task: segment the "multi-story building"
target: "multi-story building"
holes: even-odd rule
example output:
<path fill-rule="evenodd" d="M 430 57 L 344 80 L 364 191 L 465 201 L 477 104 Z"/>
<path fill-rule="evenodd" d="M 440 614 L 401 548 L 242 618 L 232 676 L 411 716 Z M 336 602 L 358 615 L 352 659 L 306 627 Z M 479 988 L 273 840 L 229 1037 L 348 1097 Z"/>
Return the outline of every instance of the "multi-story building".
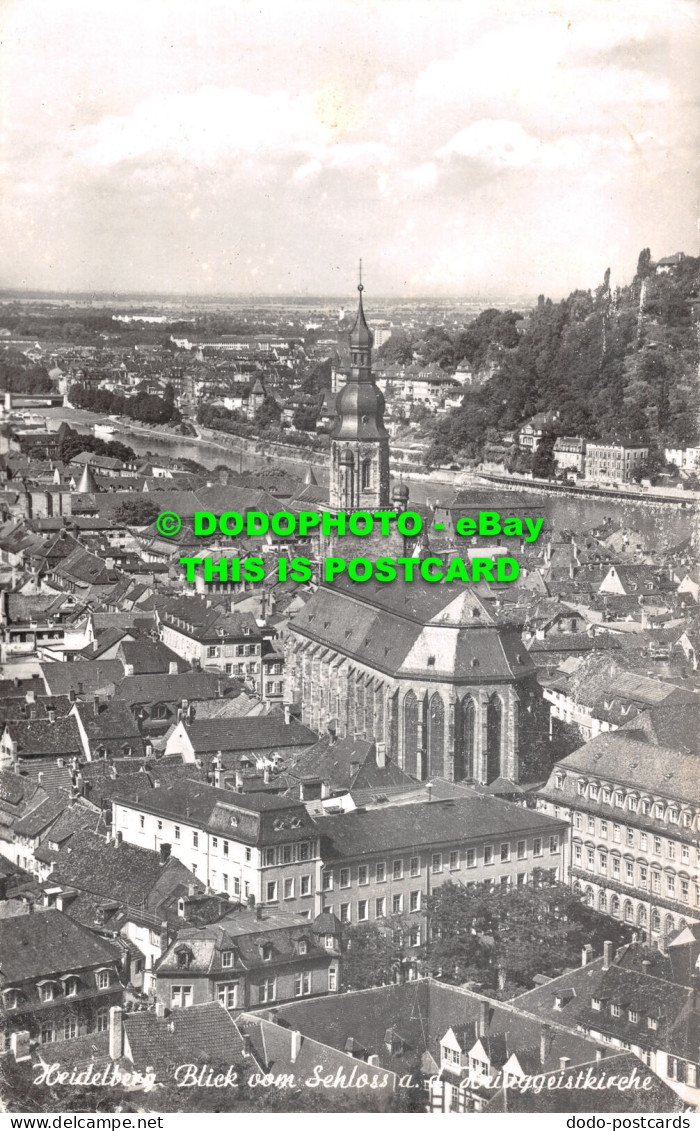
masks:
<path fill-rule="evenodd" d="M 554 455 L 554 460 L 558 470 L 571 470 L 583 475 L 585 460 L 586 448 L 586 440 L 577 436 L 560 436 L 555 442 L 553 451 Z"/>
<path fill-rule="evenodd" d="M 562 882 L 568 878 L 568 822 L 499 799 L 472 792 L 464 796 L 316 818 L 315 825 L 321 836 L 322 875 L 321 884 L 324 908 L 333 912 L 344 923 L 380 923 L 395 915 L 409 916 L 408 945 L 418 947 L 425 939 L 425 910 L 427 898 L 442 884 L 452 882 L 470 886 L 478 884 L 517 886 L 529 883 L 534 872 L 541 869 Z"/>
<path fill-rule="evenodd" d="M 56 909 L 45 909 L 32 914 L 0 919 L 0 952 L 2 956 L 0 979 L 0 1052 L 15 1051 L 19 1042 L 25 1044 L 30 1041 L 44 1044 L 108 1030 L 110 1007 L 122 1005 L 123 993 L 119 963 L 122 951 Z"/>
<path fill-rule="evenodd" d="M 648 457 L 649 447 L 628 445 L 621 443 L 597 443 L 589 442 L 586 449 L 585 460 L 585 479 L 627 482 L 631 480 L 636 469 L 645 463 Z"/>
<path fill-rule="evenodd" d="M 257 691 L 262 691 L 262 668 L 263 634 L 253 615 L 244 613 L 226 613 L 209 605 L 204 598 L 186 597 L 169 603 L 167 607 L 158 612 L 160 638 L 173 652 L 202 669 L 217 670 L 239 677 L 254 685 Z"/>
<path fill-rule="evenodd" d="M 651 939 L 667 936 L 700 919 L 700 884 L 698 871 L 699 811 L 697 796 L 698 761 L 696 755 L 649 744 L 634 731 L 622 730 L 601 734 L 555 765 L 537 803 L 544 812 L 572 822 L 570 873 L 575 889 L 581 891 L 588 904 L 640 930 Z"/>
<path fill-rule="evenodd" d="M 320 834 L 301 802 L 264 793 L 244 794 L 207 785 L 200 781 L 183 779 L 151 790 L 145 786 L 122 789 L 113 802 L 113 830 L 129 843 L 174 855 L 213 891 L 226 893 L 235 899 L 245 899 L 252 895 L 257 903 L 276 904 L 312 919 L 321 909 L 317 894 L 320 889 Z"/>
<path fill-rule="evenodd" d="M 232 912 L 218 922 L 202 927 L 184 928 L 157 966 L 157 999 L 167 1008 L 183 1008 L 209 1001 L 218 1001 L 231 1011 L 339 991 L 340 923 L 330 914 L 320 914 L 312 922 L 298 914 L 259 905 L 245 911 Z"/>

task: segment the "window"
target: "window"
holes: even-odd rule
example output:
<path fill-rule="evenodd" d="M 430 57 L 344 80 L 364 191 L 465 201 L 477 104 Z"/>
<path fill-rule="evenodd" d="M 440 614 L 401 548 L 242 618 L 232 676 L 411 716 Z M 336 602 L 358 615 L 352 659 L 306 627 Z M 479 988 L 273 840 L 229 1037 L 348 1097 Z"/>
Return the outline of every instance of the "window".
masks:
<path fill-rule="evenodd" d="M 689 903 L 689 882 L 687 879 L 681 878 L 680 884 L 681 892 L 680 890 L 681 901 L 685 903 Z"/>
<path fill-rule="evenodd" d="M 375 917 L 378 919 L 385 917 L 386 911 L 386 901 L 385 897 L 380 897 L 375 900 Z"/>
<path fill-rule="evenodd" d="M 611 799 L 612 792 L 610 788 L 604 787 L 602 791 L 602 799 L 604 803 L 609 803 Z"/>
<path fill-rule="evenodd" d="M 306 842 L 302 842 L 299 847 L 299 859 L 303 861 L 309 859 L 309 844 Z"/>
<path fill-rule="evenodd" d="M 656 836 L 655 835 L 653 843 L 653 850 L 654 854 L 661 855 L 662 851 L 662 841 L 660 837 Z"/>
<path fill-rule="evenodd" d="M 417 856 L 415 856 L 410 859 L 410 876 L 416 876 L 420 874 L 420 858 Z"/>
<path fill-rule="evenodd" d="M 682 863 L 686 864 L 690 864 L 690 856 L 689 847 L 686 845 L 681 845 L 681 859 Z"/>
<path fill-rule="evenodd" d="M 54 998 L 54 986 L 50 983 L 45 983 L 39 987 L 39 997 L 42 1002 L 51 1002 Z"/>
<path fill-rule="evenodd" d="M 369 917 L 368 906 L 368 901 L 365 899 L 358 901 L 357 905 L 358 921 L 362 922 L 367 921 Z"/>
<path fill-rule="evenodd" d="M 549 853 L 550 855 L 559 853 L 559 837 L 556 835 L 549 837 Z"/>
<path fill-rule="evenodd" d="M 487 844 L 484 848 L 484 865 L 488 865 L 493 864 L 494 860 L 494 853 L 493 846 Z"/>
<path fill-rule="evenodd" d="M 593 870 L 595 866 L 595 854 L 593 848 L 587 848 L 587 867 L 589 870 Z"/>
<path fill-rule="evenodd" d="M 176 840 L 180 840 L 180 826 L 176 825 L 174 827 L 174 839 Z"/>
<path fill-rule="evenodd" d="M 403 894 L 395 894 L 392 898 L 392 913 L 397 914 L 402 913 L 403 909 Z"/>
<path fill-rule="evenodd" d="M 638 1011 L 630 1009 L 628 1012 L 628 1019 L 630 1023 L 637 1024 L 639 1021 L 639 1015 Z"/>
<path fill-rule="evenodd" d="M 360 865 L 358 868 L 358 884 L 362 886 L 369 884 L 369 873 L 367 865 Z"/>
<path fill-rule="evenodd" d="M 339 909 L 340 914 L 339 915 L 340 921 L 344 923 L 348 923 L 351 921 L 350 910 L 350 903 L 341 903 Z"/>
<path fill-rule="evenodd" d="M 676 847 L 675 843 L 671 841 L 667 841 L 667 857 L 670 859 L 675 859 L 676 855 Z"/>
<path fill-rule="evenodd" d="M 234 954 L 232 950 L 222 951 L 221 958 L 223 967 L 232 967 L 234 964 Z"/>
<path fill-rule="evenodd" d="M 350 868 L 342 868 L 340 871 L 339 886 L 342 888 L 346 888 L 350 886 Z"/>
<path fill-rule="evenodd" d="M 324 871 L 322 874 L 322 891 L 329 891 L 333 890 L 333 873 L 329 871 Z"/>
<path fill-rule="evenodd" d="M 259 1001 L 262 1003 L 267 1003 L 275 1000 L 276 992 L 276 985 L 274 977 L 262 981 L 259 985 Z"/>
<path fill-rule="evenodd" d="M 621 1017 L 621 1008 L 619 1004 L 615 1003 L 611 1003 L 610 1010 L 611 1016 L 617 1018 Z"/>
<path fill-rule="evenodd" d="M 476 866 L 476 850 L 472 848 L 468 848 L 466 852 L 466 866 L 469 868 Z"/>
<path fill-rule="evenodd" d="M 615 791 L 614 798 L 614 803 L 616 807 L 622 808 L 624 805 L 624 794 L 620 791 Z"/>
<path fill-rule="evenodd" d="M 421 894 L 420 890 L 415 890 L 410 893 L 410 911 L 413 912 L 419 911 L 421 903 L 420 898 Z"/>
<path fill-rule="evenodd" d="M 648 847 L 648 838 L 647 834 L 642 832 L 640 835 L 640 849 L 646 851 Z"/>
<path fill-rule="evenodd" d="M 415 926 L 410 928 L 408 935 L 408 945 L 411 947 L 416 947 L 420 946 L 420 926 Z"/>
<path fill-rule="evenodd" d="M 217 985 L 217 998 L 218 1002 L 228 1009 L 233 1009 L 238 1007 L 238 983 L 224 983 Z"/>
<path fill-rule="evenodd" d="M 672 897 L 675 896 L 675 877 L 672 875 L 667 875 L 666 879 L 667 881 L 667 895 Z"/>
<path fill-rule="evenodd" d="M 275 863 L 275 848 L 269 848 L 265 850 L 265 866 L 273 866 Z"/>
<path fill-rule="evenodd" d="M 335 937 L 332 935 L 324 935 L 324 943 L 325 949 L 330 950 L 334 950 L 335 946 Z"/>
<path fill-rule="evenodd" d="M 212 850 L 214 851 L 218 850 L 218 838 L 214 837 L 212 839 Z"/>
<path fill-rule="evenodd" d="M 601 1010 L 601 1004 L 602 1004 L 600 999 L 595 997 L 591 999 L 591 1006 L 592 1010 L 599 1011 Z"/>
<path fill-rule="evenodd" d="M 627 846 L 632 847 L 634 846 L 634 830 L 628 826 L 626 829 L 626 842 Z"/>
<path fill-rule="evenodd" d="M 109 1026 L 110 1015 L 108 1007 L 100 1007 L 96 1012 L 96 1032 L 102 1032 L 108 1030 Z"/>
<path fill-rule="evenodd" d="M 336 968 L 332 967 L 328 969 L 328 992 L 337 992 L 337 972 Z"/>
<path fill-rule="evenodd" d="M 386 878 L 386 866 L 384 862 L 378 862 L 376 865 L 375 876 L 377 882 L 385 882 Z"/>
<path fill-rule="evenodd" d="M 601 820 L 600 825 L 600 833 L 601 837 L 607 838 L 608 834 L 608 822 L 605 820 Z"/>
<path fill-rule="evenodd" d="M 432 855 L 431 862 L 431 870 L 434 874 L 442 872 L 442 855 L 439 853 Z"/>
<path fill-rule="evenodd" d="M 173 985 L 171 992 L 171 1002 L 172 1008 L 186 1008 L 192 1005 L 192 985 Z"/>
<path fill-rule="evenodd" d="M 574 827 L 581 832 L 582 828 L 583 822 L 582 814 L 577 811 L 574 815 Z"/>
<path fill-rule="evenodd" d="M 282 861 L 285 865 L 292 862 L 292 847 L 289 845 L 284 845 L 282 852 Z"/>
<path fill-rule="evenodd" d="M 612 873 L 614 878 L 619 879 L 620 875 L 620 858 L 614 854 L 612 857 Z"/>
<path fill-rule="evenodd" d="M 53 1043 L 56 1038 L 54 1026 L 49 1025 L 42 1026 L 40 1039 L 42 1044 Z"/>
<path fill-rule="evenodd" d="M 298 951 L 299 955 L 306 955 L 308 952 L 308 943 L 306 939 L 300 939 L 298 945 Z"/>
<path fill-rule="evenodd" d="M 267 902 L 273 902 L 277 900 L 277 882 L 272 881 L 267 883 L 266 888 L 266 898 Z"/>
<path fill-rule="evenodd" d="M 607 853 L 603 851 L 600 851 L 599 856 L 599 869 L 601 873 L 607 873 L 607 864 L 608 860 Z"/>
<path fill-rule="evenodd" d="M 294 878 L 288 878 L 284 880 L 284 899 L 290 899 L 294 898 Z"/>
<path fill-rule="evenodd" d="M 226 839 L 223 842 L 223 853 L 224 857 L 229 857 L 229 843 Z M 252 857 L 252 852 L 250 848 L 245 848 L 245 858 L 246 862 L 250 862 Z"/>
<path fill-rule="evenodd" d="M 630 884 L 634 882 L 634 864 L 630 861 L 626 861 L 626 882 Z"/>
<path fill-rule="evenodd" d="M 510 861 L 511 851 L 510 843 L 502 843 L 500 847 L 500 859 L 501 863 L 504 863 Z"/>
<path fill-rule="evenodd" d="M 139 819 L 139 824 L 141 829 L 145 828 L 145 816 L 140 814 Z"/>
<path fill-rule="evenodd" d="M 662 803 L 657 803 L 655 807 L 655 817 L 660 820 L 664 818 L 664 807 Z"/>
<path fill-rule="evenodd" d="M 310 895 L 311 891 L 311 875 L 303 875 L 300 879 L 300 895 L 305 896 Z"/>
<path fill-rule="evenodd" d="M 76 1018 L 67 1018 L 64 1023 L 64 1029 L 63 1031 L 64 1039 L 71 1039 L 77 1037 L 78 1033 L 78 1028 Z"/>
<path fill-rule="evenodd" d="M 619 843 L 621 840 L 621 826 L 616 823 L 613 826 L 613 840 Z"/>
<path fill-rule="evenodd" d="M 647 1028 L 650 1030 L 657 1030 L 658 1026 L 658 1022 L 656 1018 L 649 1016 L 647 1018 Z"/>
<path fill-rule="evenodd" d="M 542 838 L 535 838 L 533 841 L 533 856 L 538 857 L 543 856 Z"/>
<path fill-rule="evenodd" d="M 270 961 L 272 957 L 273 949 L 271 943 L 264 943 L 260 948 L 261 957 L 263 961 Z"/>
<path fill-rule="evenodd" d="M 459 852 L 456 850 L 450 852 L 449 861 L 449 866 L 450 870 L 457 870 L 459 867 Z"/>
<path fill-rule="evenodd" d="M 393 860 L 392 871 L 392 877 L 395 881 L 403 878 L 403 860 Z"/>
<path fill-rule="evenodd" d="M 587 823 L 588 831 L 591 835 L 595 833 L 595 819 L 591 816 L 587 817 Z"/>
<path fill-rule="evenodd" d="M 565 785 L 566 779 L 566 774 L 557 773 L 555 779 L 557 789 L 563 789 Z"/>

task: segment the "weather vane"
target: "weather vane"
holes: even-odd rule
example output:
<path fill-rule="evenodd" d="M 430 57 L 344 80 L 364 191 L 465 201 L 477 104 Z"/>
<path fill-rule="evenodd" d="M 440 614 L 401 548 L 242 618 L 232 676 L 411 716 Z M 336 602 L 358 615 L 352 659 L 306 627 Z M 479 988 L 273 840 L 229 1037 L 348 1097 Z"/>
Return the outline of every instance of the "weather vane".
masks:
<path fill-rule="evenodd" d="M 362 282 L 362 260 L 360 257 L 359 264 L 359 278 L 358 291 L 362 292 L 364 288 Z"/>

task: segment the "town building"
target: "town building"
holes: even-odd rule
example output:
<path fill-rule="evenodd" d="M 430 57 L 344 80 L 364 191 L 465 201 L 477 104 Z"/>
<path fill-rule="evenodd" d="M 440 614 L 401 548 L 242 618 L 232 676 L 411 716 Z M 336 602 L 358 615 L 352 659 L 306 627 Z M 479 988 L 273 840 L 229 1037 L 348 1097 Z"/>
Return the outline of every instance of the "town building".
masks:
<path fill-rule="evenodd" d="M 583 475 L 585 466 L 586 446 L 586 440 L 577 436 L 559 436 L 555 442 L 553 452 L 555 464 L 558 471 L 574 471 L 579 475 Z"/>
<path fill-rule="evenodd" d="M 574 886 L 590 905 L 634 927 L 651 940 L 667 938 L 700 919 L 700 874 L 698 870 L 698 839 L 700 816 L 697 800 L 697 755 L 653 744 L 632 728 L 599 734 L 569 756 L 556 763 L 537 803 L 544 812 L 571 822 L 571 876 Z"/>
<path fill-rule="evenodd" d="M 183 1008 L 217 1000 L 229 1010 L 242 1010 L 298 998 L 338 992 L 340 985 L 340 924 L 331 914 L 321 914 L 311 921 L 299 914 L 259 905 L 245 910 L 231 912 L 217 922 L 201 927 L 183 928 L 157 965 L 157 1000 L 167 1009 Z"/>
<path fill-rule="evenodd" d="M 585 478 L 589 480 L 598 480 L 614 482 L 629 482 L 638 468 L 644 465 L 648 457 L 649 451 L 648 447 L 616 443 L 603 443 L 589 442 L 586 447 L 585 460 Z"/>
<path fill-rule="evenodd" d="M 568 878 L 568 831 L 566 818 L 557 818 L 479 793 L 471 791 L 446 798 L 317 817 L 313 820 L 321 839 L 320 851 L 323 864 L 321 887 L 324 909 L 332 911 L 343 923 L 386 923 L 393 916 L 406 916 L 409 947 L 418 948 L 425 940 L 427 899 L 444 883 L 516 887 L 530 883 L 539 870 L 564 883 Z"/>
<path fill-rule="evenodd" d="M 122 953 L 110 943 L 98 937 L 56 909 L 36 910 L 33 914 L 0 919 L 0 952 L 2 956 L 2 971 L 0 975 L 0 1025 L 2 1029 L 2 1051 L 9 1052 L 33 1042 L 44 1045 L 106 1030 L 109 1026 L 110 1008 L 123 1002 L 123 990 L 119 961 Z"/>

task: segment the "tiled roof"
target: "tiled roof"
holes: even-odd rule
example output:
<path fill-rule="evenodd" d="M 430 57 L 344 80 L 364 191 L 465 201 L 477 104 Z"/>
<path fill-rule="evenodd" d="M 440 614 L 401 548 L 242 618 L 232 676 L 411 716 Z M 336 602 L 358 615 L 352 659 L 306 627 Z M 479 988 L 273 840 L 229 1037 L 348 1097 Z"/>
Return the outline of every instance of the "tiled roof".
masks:
<path fill-rule="evenodd" d="M 94 695 L 97 691 L 103 691 L 123 678 L 123 666 L 119 660 L 101 660 L 97 662 L 85 660 L 68 663 L 57 662 L 41 664 L 41 672 L 49 694 L 68 695 L 72 690 L 78 697 Z"/>
<path fill-rule="evenodd" d="M 118 685 L 118 696 L 132 706 L 139 704 L 147 704 L 161 702 L 173 702 L 185 699 L 192 701 L 217 698 L 220 688 L 225 693 L 231 689 L 240 689 L 240 683 L 221 675 L 204 671 L 190 671 L 174 674 L 149 674 L 123 677 L 123 669 L 119 661 L 113 661 L 119 664 L 122 677 Z"/>
<path fill-rule="evenodd" d="M 315 733 L 292 717 L 286 724 L 282 713 L 272 712 L 263 716 L 249 716 L 221 719 L 211 718 L 183 724 L 196 753 L 209 753 L 251 750 L 268 750 L 311 745 L 317 740 Z"/>
<path fill-rule="evenodd" d="M 393 806 L 378 810 L 358 811 L 313 819 L 318 833 L 323 836 L 326 846 L 321 855 L 330 863 L 337 859 L 359 858 L 391 850 L 407 849 L 417 846 L 449 844 L 470 839 L 480 839 L 540 831 L 545 835 L 561 831 L 562 822 L 512 803 L 474 792 L 470 795 L 422 803 Z"/>
<path fill-rule="evenodd" d="M 100 964 L 112 964 L 120 958 L 118 950 L 56 909 L 38 909 L 32 914 L 0 921 L 0 951 L 2 957 L 0 983 L 9 984 Z"/>
<path fill-rule="evenodd" d="M 79 755 L 82 748 L 76 720 L 70 716 L 56 719 L 52 722 L 46 719 L 18 720 L 8 720 L 5 725 L 6 730 L 16 747 L 17 756 L 22 759 L 63 756 L 67 758 Z M 73 666 L 68 664 L 61 664 L 62 668 Z"/>
<path fill-rule="evenodd" d="M 168 1017 L 160 1018 L 153 1012 L 139 1012 L 124 1015 L 124 1027 L 127 1043 L 127 1051 L 135 1066 L 142 1071 L 151 1065 L 160 1076 L 167 1076 L 172 1068 L 186 1063 L 239 1064 L 243 1053 L 243 1038 L 237 1026 L 223 1005 L 215 1001 L 171 1012 Z"/>
<path fill-rule="evenodd" d="M 564 769 L 582 774 L 589 774 L 595 778 L 638 788 L 668 798 L 696 805 L 698 789 L 698 761 L 696 756 L 671 749 L 649 744 L 641 734 L 633 730 L 622 729 L 600 734 L 557 764 Z M 563 804 L 575 795 L 573 777 L 562 799 Z M 553 794 L 554 771 L 546 788 L 547 795 Z"/>

